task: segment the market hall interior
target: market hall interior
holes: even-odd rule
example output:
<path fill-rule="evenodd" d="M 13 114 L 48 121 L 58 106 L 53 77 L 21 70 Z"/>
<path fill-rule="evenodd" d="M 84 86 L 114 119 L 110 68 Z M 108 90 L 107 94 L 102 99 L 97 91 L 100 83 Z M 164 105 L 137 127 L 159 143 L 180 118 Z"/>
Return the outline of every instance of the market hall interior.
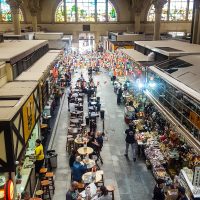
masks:
<path fill-rule="evenodd" d="M 61 199 L 137 200 L 165 200 L 171 200 L 200 199 L 200 149 L 200 97 L 199 93 L 200 33 L 199 25 L 200 19 L 200 0 L 51 0 L 0 0 L 0 199 L 30 200 Z"/>

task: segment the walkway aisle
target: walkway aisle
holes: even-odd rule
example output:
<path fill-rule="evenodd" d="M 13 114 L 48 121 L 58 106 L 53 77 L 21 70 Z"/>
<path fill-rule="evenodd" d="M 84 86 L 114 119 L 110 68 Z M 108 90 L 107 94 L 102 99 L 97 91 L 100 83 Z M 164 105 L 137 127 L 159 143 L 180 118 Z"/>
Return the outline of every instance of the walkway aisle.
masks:
<path fill-rule="evenodd" d="M 134 164 L 131 152 L 129 154 L 129 159 L 128 161 L 124 155 L 125 147 L 125 137 L 124 132 L 127 127 L 124 121 L 124 106 L 117 106 L 117 98 L 113 91 L 113 87 L 111 83 L 110 79 L 105 71 L 100 75 L 93 78 L 97 81 L 100 81 L 100 85 L 97 96 L 101 96 L 101 103 L 103 103 L 103 107 L 101 108 L 105 110 L 105 131 L 109 141 L 105 141 L 104 144 L 102 155 L 104 162 L 102 168 L 104 171 L 105 182 L 114 183 L 118 191 L 115 191 L 115 199 L 128 200 L 152 200 L 152 193 L 154 185 L 154 179 L 151 173 L 151 171 L 147 170 L 144 160 L 137 160 Z"/>
<path fill-rule="evenodd" d="M 110 184 L 114 184 L 116 189 L 115 192 L 115 200 L 148 200 L 152 199 L 152 193 L 154 185 L 154 179 L 152 176 L 151 171 L 147 170 L 144 160 L 138 160 L 134 163 L 130 153 L 129 155 L 130 159 L 128 161 L 124 155 L 125 147 L 125 137 L 123 133 L 127 126 L 124 122 L 124 106 L 117 106 L 116 100 L 116 96 L 113 91 L 113 87 L 107 74 L 104 72 L 99 75 L 94 76 L 94 82 L 100 81 L 100 85 L 97 90 L 97 96 L 100 96 L 101 99 L 102 109 L 105 110 L 105 132 L 108 137 L 108 141 L 105 141 L 104 144 L 103 149 L 101 153 L 104 163 L 101 167 L 104 171 L 104 175 L 105 185 Z M 55 181 L 56 189 L 55 194 L 53 200 L 65 200 L 65 196 L 66 192 L 70 185 L 70 171 L 68 163 L 68 155 L 65 150 L 67 129 L 68 113 L 67 102 L 67 98 L 65 98 L 60 118 L 58 123 L 57 134 L 55 140 L 54 147 L 58 154 L 58 167 L 55 174 Z M 98 121 L 98 130 L 102 130 L 102 122 L 100 118 Z M 87 73 L 84 70 L 84 78 Z M 79 74 L 75 74 L 75 80 L 78 75 Z"/>

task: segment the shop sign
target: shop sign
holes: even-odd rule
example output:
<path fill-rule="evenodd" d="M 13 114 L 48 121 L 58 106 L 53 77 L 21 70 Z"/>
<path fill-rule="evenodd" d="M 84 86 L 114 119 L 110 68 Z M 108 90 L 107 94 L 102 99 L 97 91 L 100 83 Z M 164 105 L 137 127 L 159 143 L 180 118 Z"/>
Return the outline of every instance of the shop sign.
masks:
<path fill-rule="evenodd" d="M 24 132 L 24 138 L 26 143 L 27 141 L 28 140 L 33 128 L 34 128 L 35 124 L 35 119 L 36 115 L 35 110 L 35 102 L 33 96 L 33 94 L 32 94 L 24 105 L 23 108 L 23 116 Z"/>
<path fill-rule="evenodd" d="M 13 200 L 14 196 L 14 188 L 13 181 L 12 180 L 8 180 L 5 185 L 4 188 L 4 200 Z"/>

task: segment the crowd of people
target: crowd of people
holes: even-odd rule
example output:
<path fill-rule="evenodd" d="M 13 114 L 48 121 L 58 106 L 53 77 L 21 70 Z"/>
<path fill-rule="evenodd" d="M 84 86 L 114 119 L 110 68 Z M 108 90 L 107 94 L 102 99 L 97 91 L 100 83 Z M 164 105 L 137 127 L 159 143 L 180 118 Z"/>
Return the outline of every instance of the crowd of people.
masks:
<path fill-rule="evenodd" d="M 99 72 L 99 68 L 102 67 L 109 69 L 112 79 L 115 91 L 117 95 L 117 103 L 119 106 L 122 102 L 122 95 L 127 89 L 124 85 L 116 83 L 117 71 L 114 69 L 120 66 L 126 68 L 128 61 L 127 59 L 122 59 L 120 53 L 101 53 L 93 51 L 93 52 L 83 55 L 76 52 L 72 52 L 66 55 L 58 64 L 66 68 L 65 74 L 61 73 L 61 80 L 63 80 L 62 86 L 66 86 L 66 95 L 68 99 L 68 107 L 69 115 L 77 114 L 77 111 L 83 112 L 78 128 L 81 137 L 87 138 L 87 147 L 93 148 L 93 153 L 84 155 L 85 156 L 78 154 L 76 145 L 70 152 L 69 159 L 69 164 L 71 171 L 71 185 L 66 194 L 66 200 L 82 200 L 82 191 L 87 191 L 88 187 L 88 184 L 82 184 L 85 186 L 80 188 L 80 184 L 83 183 L 82 178 L 84 174 L 90 170 L 87 166 L 87 159 L 97 158 L 95 161 L 95 170 L 100 170 L 99 161 L 103 164 L 103 160 L 101 156 L 104 140 L 104 134 L 98 130 L 97 121 L 96 119 L 99 115 L 101 108 L 101 104 L 99 98 L 96 96 L 98 84 L 94 82 L 93 75 L 94 74 Z M 151 103 L 143 104 L 144 108 L 145 118 L 144 117 L 145 130 L 149 131 L 156 130 L 161 133 L 165 132 L 166 126 L 169 126 L 167 122 L 160 116 L 160 114 Z M 137 145 L 136 136 L 136 125 L 132 122 L 128 123 L 128 127 L 125 131 L 125 150 L 124 155 L 128 158 L 130 154 L 135 163 L 137 160 L 137 153 L 139 149 Z M 44 151 L 40 140 L 36 140 L 35 154 L 36 158 L 35 168 L 37 175 L 44 162 Z M 165 182 L 163 179 L 157 179 L 153 193 L 153 200 L 164 200 L 165 198 L 164 186 Z M 110 200 L 111 198 L 106 187 L 103 185 L 96 189 L 96 193 L 92 197 L 89 195 L 87 196 L 88 200 L 92 199 L 105 200 Z M 74 85 L 72 84 L 73 74 L 76 74 L 78 67 L 79 69 L 88 68 L 88 81 L 84 76 L 82 72 Z M 177 187 L 179 193 L 177 200 L 187 200 L 184 187 Z M 88 105 L 88 116 L 83 120 L 84 112 L 83 105 L 85 100 L 88 102 L 84 105 Z M 134 108 L 135 110 L 134 115 L 131 121 L 136 120 L 139 112 L 139 108 Z M 130 106 L 135 106 L 130 102 L 126 102 Z M 86 127 L 80 126 L 85 123 Z M 96 99 L 93 105 L 93 98 Z M 129 148 L 131 145 L 131 154 Z M 80 103 L 80 97 L 82 98 Z"/>

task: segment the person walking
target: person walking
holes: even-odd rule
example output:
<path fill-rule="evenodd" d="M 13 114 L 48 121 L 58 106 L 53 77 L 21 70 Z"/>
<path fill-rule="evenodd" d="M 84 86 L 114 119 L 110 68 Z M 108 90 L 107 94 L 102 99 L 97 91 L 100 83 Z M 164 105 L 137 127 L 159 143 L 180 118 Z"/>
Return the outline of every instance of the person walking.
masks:
<path fill-rule="evenodd" d="M 163 179 L 159 179 L 158 178 L 157 183 L 154 188 L 153 194 L 153 198 L 151 199 L 156 200 L 165 200 L 164 189 L 163 190 L 165 181 Z"/>
<path fill-rule="evenodd" d="M 120 105 L 123 91 L 121 87 L 122 86 L 120 86 L 117 92 L 117 104 Z"/>
<path fill-rule="evenodd" d="M 130 124 L 128 130 L 127 128 L 125 132 L 126 136 L 125 140 L 126 142 L 126 147 L 125 154 L 123 154 L 127 157 L 128 157 L 128 153 L 129 145 L 131 145 L 133 156 L 134 163 L 136 160 L 136 146 L 135 133 L 135 129 L 134 129 L 132 124 Z"/>
<path fill-rule="evenodd" d="M 69 189 L 66 194 L 66 200 L 81 200 L 82 199 L 80 195 L 79 196 L 78 187 L 78 182 L 74 181 L 73 181 L 70 188 Z"/>

